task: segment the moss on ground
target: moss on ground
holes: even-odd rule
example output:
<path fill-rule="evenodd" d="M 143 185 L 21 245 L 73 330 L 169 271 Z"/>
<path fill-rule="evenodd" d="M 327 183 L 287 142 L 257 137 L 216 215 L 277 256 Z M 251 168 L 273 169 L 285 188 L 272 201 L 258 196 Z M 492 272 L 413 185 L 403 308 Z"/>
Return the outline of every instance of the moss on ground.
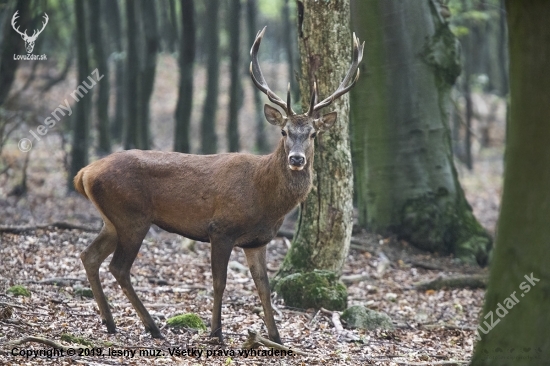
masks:
<path fill-rule="evenodd" d="M 187 314 L 182 314 L 172 317 L 167 320 L 167 325 L 171 327 L 178 328 L 190 328 L 205 331 L 206 327 L 202 319 L 195 314 L 191 313 L 185 313 Z"/>
<path fill-rule="evenodd" d="M 283 297 L 287 306 L 305 309 L 310 308 L 324 308 L 330 310 L 344 310 L 347 306 L 347 290 L 343 283 L 340 282 L 336 273 L 324 270 L 315 270 L 312 272 L 298 273 L 292 274 L 281 279 L 276 284 L 275 289 L 279 295 Z"/>
<path fill-rule="evenodd" d="M 89 288 L 84 288 L 79 287 L 75 288 L 75 295 L 76 295 L 88 298 L 94 298 L 94 296 L 92 290 Z"/>
<path fill-rule="evenodd" d="M 10 293 L 16 296 L 20 296 L 29 297 L 31 296 L 31 292 L 26 288 L 24 286 L 18 285 L 16 285 L 11 287 L 5 292 Z"/>
<path fill-rule="evenodd" d="M 62 334 L 60 339 L 67 342 L 84 345 L 85 346 L 94 347 L 93 343 L 89 341 L 84 338 L 75 336 L 69 333 L 66 333 Z"/>

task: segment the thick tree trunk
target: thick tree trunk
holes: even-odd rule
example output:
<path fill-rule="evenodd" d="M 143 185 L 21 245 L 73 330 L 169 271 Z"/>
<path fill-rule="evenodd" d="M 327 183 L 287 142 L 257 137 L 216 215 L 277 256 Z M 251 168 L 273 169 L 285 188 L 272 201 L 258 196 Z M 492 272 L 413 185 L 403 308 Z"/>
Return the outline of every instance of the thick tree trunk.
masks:
<path fill-rule="evenodd" d="M 126 112 L 124 124 L 123 140 L 124 144 L 124 149 L 133 149 L 139 146 L 139 129 L 138 120 L 139 104 L 138 99 L 140 94 L 139 89 L 140 85 L 139 80 L 139 57 L 137 41 L 138 37 L 137 33 L 139 29 L 137 20 L 136 7 L 134 0 L 126 0 L 127 37 L 126 75 Z"/>
<path fill-rule="evenodd" d="M 460 72 L 458 43 L 431 0 L 412 1 L 380 0 L 357 1 L 354 16 L 355 29 L 368 46 L 362 66 L 364 72 L 352 92 L 352 107 L 354 161 L 360 222 L 371 230 L 382 234 L 394 233 L 410 241 L 416 246 L 426 250 L 453 253 L 461 259 L 472 262 L 486 263 L 492 240 L 474 217 L 458 181 L 453 161 L 449 126 L 450 90 Z"/>
<path fill-rule="evenodd" d="M 97 151 L 99 155 L 105 155 L 111 152 L 109 121 L 109 117 L 108 113 L 109 107 L 109 71 L 106 53 L 104 49 L 103 24 L 103 20 L 101 8 L 103 2 L 99 1 L 92 1 L 88 3 L 90 11 L 90 32 L 91 36 L 90 43 L 92 44 L 95 64 L 100 74 L 104 76 L 98 86 L 98 93 L 96 103 L 96 110 L 98 134 L 98 144 Z"/>
<path fill-rule="evenodd" d="M 195 34 L 194 11 L 194 4 L 193 0 L 181 0 L 181 9 L 182 31 L 179 58 L 180 56 L 180 80 L 178 98 L 175 115 L 176 121 L 174 147 L 174 151 L 190 153 L 190 135 L 189 131 L 193 100 L 193 70 L 195 55 Z"/>
<path fill-rule="evenodd" d="M 493 258 L 484 308 L 477 331 L 479 338 L 471 365 L 496 365 L 500 366 L 543 365 L 550 359 L 550 319 L 548 312 L 550 305 L 550 267 L 548 263 L 550 228 L 548 221 L 550 210 L 548 188 L 550 184 L 550 150 L 548 146 L 550 139 L 550 78 L 550 50 L 549 46 L 550 30 L 546 23 L 550 17 L 550 2 L 545 0 L 527 2 L 507 1 L 507 16 L 509 33 L 511 112 L 506 145 L 506 164 L 502 204 L 498 224 L 497 242 Z M 518 357 L 510 357 L 513 349 Z"/>
<path fill-rule="evenodd" d="M 231 0 L 229 5 L 228 20 L 228 26 L 230 42 L 230 64 L 229 115 L 229 119 L 227 127 L 228 145 L 230 152 L 238 152 L 240 148 L 240 139 L 238 127 L 238 115 L 242 102 L 242 88 L 240 80 L 240 22 L 240 15 L 241 9 L 240 0 Z"/>
<path fill-rule="evenodd" d="M 201 124 L 201 148 L 203 154 L 213 154 L 217 152 L 216 118 L 218 91 L 219 67 L 219 36 L 218 31 L 219 25 L 218 16 L 219 0 L 207 0 L 206 5 L 206 16 L 208 23 L 204 30 L 205 36 L 205 42 L 207 57 L 207 86 L 206 95 L 203 107 L 203 112 Z"/>
<path fill-rule="evenodd" d="M 68 178 L 68 187 L 69 191 L 74 190 L 73 179 L 80 169 L 88 165 L 89 116 L 88 111 L 88 103 L 90 103 L 91 95 L 86 95 L 76 104 L 74 116 L 71 121 L 72 123 L 72 136 L 71 159 L 70 171 Z M 84 0 L 75 0 L 75 24 L 79 24 L 76 28 L 76 40 L 78 64 L 77 66 L 78 70 L 77 82 L 80 84 L 82 81 L 86 80 L 90 73 L 88 61 L 88 46 L 86 34 L 87 30 L 85 12 Z"/>
<path fill-rule="evenodd" d="M 252 87 L 253 93 L 255 111 L 256 129 L 256 149 L 261 153 L 265 153 L 269 151 L 269 148 L 265 132 L 265 120 L 263 114 L 260 92 L 252 83 L 248 84 Z M 257 5 L 257 0 L 247 0 L 247 21 L 248 45 L 252 46 L 253 43 L 258 30 L 256 25 Z M 247 65 L 247 73 L 248 71 L 248 63 Z"/>
<path fill-rule="evenodd" d="M 345 95 L 333 103 L 329 109 L 338 112 L 338 120 L 330 130 L 316 138 L 316 148 L 314 166 L 313 188 L 301 208 L 297 231 L 291 247 L 277 276 L 282 277 L 294 272 L 322 269 L 340 273 L 348 252 L 351 237 L 353 181 L 348 127 L 349 117 L 349 98 Z M 303 77 L 300 84 L 301 95 L 309 95 L 316 80 L 321 100 L 335 91 L 343 79 L 350 66 L 352 50 L 351 34 L 349 28 L 350 6 L 349 0 L 340 0 L 328 2 L 313 0 L 303 1 L 303 23 L 302 32 L 298 41 L 301 59 L 301 73 Z M 305 99 L 301 102 L 305 111 L 309 101 Z"/>
<path fill-rule="evenodd" d="M 139 149 L 150 149 L 150 133 L 149 129 L 150 109 L 150 99 L 153 92 L 156 68 L 156 58 L 159 46 L 159 42 L 155 2 L 148 0 L 141 0 L 141 16 L 143 27 L 143 38 L 144 42 L 143 51 L 143 63 L 141 64 L 140 75 L 139 115 Z"/>

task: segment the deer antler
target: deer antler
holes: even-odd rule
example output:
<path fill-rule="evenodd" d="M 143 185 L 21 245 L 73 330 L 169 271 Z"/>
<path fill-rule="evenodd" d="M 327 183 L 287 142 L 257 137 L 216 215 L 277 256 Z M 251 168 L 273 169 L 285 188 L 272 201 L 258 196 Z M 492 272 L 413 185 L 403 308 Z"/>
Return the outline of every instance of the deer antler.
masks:
<path fill-rule="evenodd" d="M 361 45 L 357 36 L 353 32 L 353 40 L 354 44 L 353 55 L 353 61 L 343 81 L 334 93 L 330 96 L 318 103 L 317 102 L 317 91 L 316 84 L 314 83 L 309 110 L 306 115 L 310 116 L 317 111 L 331 104 L 336 99 L 346 93 L 352 88 L 359 77 L 360 72 L 358 66 L 361 61 L 363 56 L 364 42 Z"/>
<path fill-rule="evenodd" d="M 19 31 L 19 26 L 16 27 L 16 19 L 19 18 L 18 11 L 18 9 L 14 14 L 12 18 L 11 24 L 13 29 L 24 38 L 28 38 L 28 34 L 27 36 L 26 31 L 24 32 Z"/>
<path fill-rule="evenodd" d="M 274 103 L 281 107 L 285 111 L 288 116 L 294 115 L 296 113 L 291 109 L 290 87 L 290 83 L 288 88 L 287 97 L 287 102 L 286 102 L 276 95 L 268 86 L 264 78 L 261 70 L 259 64 L 257 56 L 258 51 L 261 41 L 267 27 L 265 27 L 260 31 L 259 31 L 256 37 L 250 52 L 252 59 L 250 66 L 250 71 L 251 77 L 254 83 L 257 87 L 259 89 L 268 96 L 269 100 Z"/>
<path fill-rule="evenodd" d="M 30 37 L 29 38 L 33 40 L 35 40 L 38 36 L 38 35 L 42 33 L 42 32 L 45 28 L 49 20 L 48 14 L 44 13 L 45 22 L 43 21 L 42 23 L 43 25 L 41 30 L 39 31 L 34 30 L 33 35 Z"/>

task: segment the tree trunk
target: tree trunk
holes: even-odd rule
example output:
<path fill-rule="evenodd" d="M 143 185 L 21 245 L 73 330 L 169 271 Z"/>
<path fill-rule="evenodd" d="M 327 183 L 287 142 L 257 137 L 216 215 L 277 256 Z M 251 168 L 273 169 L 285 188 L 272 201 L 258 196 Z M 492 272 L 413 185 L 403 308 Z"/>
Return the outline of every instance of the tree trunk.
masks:
<path fill-rule="evenodd" d="M 137 22 L 136 9 L 134 0 L 126 0 L 127 36 L 126 76 L 126 107 L 127 111 L 125 117 L 123 138 L 124 144 L 124 149 L 129 149 L 138 148 L 139 144 L 139 128 L 138 121 L 139 103 L 138 99 L 140 94 L 139 89 L 140 86 L 139 79 L 140 70 L 139 65 L 139 57 L 137 41 L 138 37 L 137 33 L 139 27 Z"/>
<path fill-rule="evenodd" d="M 352 93 L 353 146 L 358 206 L 361 224 L 373 231 L 384 234 L 394 233 L 422 249 L 453 254 L 466 261 L 486 264 L 492 240 L 475 218 L 458 181 L 453 161 L 449 125 L 450 90 L 460 72 L 460 47 L 432 1 L 369 0 L 356 2 L 354 17 L 355 29 L 368 46 L 362 66 L 363 73 Z"/>
<path fill-rule="evenodd" d="M 193 70 L 195 55 L 195 34 L 194 11 L 194 4 L 193 0 L 181 0 L 181 7 L 182 33 L 180 39 L 180 51 L 179 55 L 180 59 L 180 80 L 178 98 L 175 115 L 176 123 L 175 130 L 174 151 L 190 153 L 190 135 L 189 131 L 193 100 Z"/>
<path fill-rule="evenodd" d="M 295 62 L 294 55 L 294 48 L 295 46 L 293 36 L 293 32 L 295 28 L 291 21 L 289 0 L 285 0 L 284 3 L 282 12 L 283 24 L 283 37 L 284 47 L 286 52 L 288 72 L 288 76 L 291 86 L 292 100 L 297 101 L 299 100 L 299 95 L 297 81 L 295 77 L 294 66 Z"/>
<path fill-rule="evenodd" d="M 90 40 L 93 49 L 95 65 L 97 66 L 99 73 L 104 76 L 98 86 L 98 94 L 96 102 L 96 109 L 98 133 L 98 146 L 97 151 L 99 155 L 106 155 L 110 153 L 111 149 L 108 110 L 109 112 L 109 71 L 106 53 L 104 49 L 103 24 L 103 20 L 101 8 L 103 2 L 99 1 L 92 1 L 88 3 L 90 11 L 90 33 L 92 36 Z"/>
<path fill-rule="evenodd" d="M 2 43 L 0 47 L 0 105 L 2 105 L 7 98 L 16 74 L 17 68 L 22 61 L 14 60 L 13 54 L 21 54 L 25 53 L 24 48 L 24 42 L 18 34 L 14 32 L 11 26 L 11 21 L 10 17 L 14 15 L 8 15 L 7 20 L 4 26 Z M 17 22 L 21 30 L 26 29 L 30 19 L 30 12 L 29 7 L 31 3 L 27 0 L 18 0 L 16 5 L 13 9 L 6 5 L 14 14 L 16 10 L 19 10 Z"/>
<path fill-rule="evenodd" d="M 71 162 L 68 180 L 68 191 L 74 191 L 73 179 L 80 169 L 88 165 L 89 116 L 88 111 L 88 103 L 90 103 L 90 95 L 86 95 L 76 104 L 74 116 L 71 121 L 73 126 L 72 133 Z M 78 70 L 77 82 L 79 86 L 82 81 L 86 80 L 90 73 L 88 61 L 88 44 L 86 35 L 87 30 L 85 12 L 84 0 L 75 0 L 75 14 L 77 27 L 76 28 L 76 40 L 78 64 L 77 66 Z"/>
<path fill-rule="evenodd" d="M 208 19 L 208 26 L 204 26 L 206 52 L 207 56 L 207 75 L 206 96 L 204 101 L 201 125 L 201 148 L 203 154 L 213 154 L 217 152 L 216 118 L 217 110 L 218 85 L 219 73 L 219 58 L 218 54 L 219 48 L 219 36 L 218 31 L 219 25 L 218 16 L 219 0 L 206 0 L 206 19 Z"/>
<path fill-rule="evenodd" d="M 112 43 L 111 49 L 114 54 L 115 74 L 116 83 L 115 86 L 115 114 L 111 126 L 112 137 L 119 142 L 122 141 L 123 128 L 125 119 L 125 70 L 124 50 L 122 43 L 123 35 L 121 29 L 121 23 L 122 19 L 120 13 L 120 9 L 117 1 L 105 0 L 104 13 L 109 29 L 109 39 Z"/>
<path fill-rule="evenodd" d="M 156 58 L 159 46 L 159 42 L 156 11 L 156 3 L 149 0 L 141 0 L 141 16 L 143 27 L 143 38 L 144 42 L 143 53 L 143 61 L 141 65 L 140 76 L 139 115 L 139 149 L 150 149 L 150 133 L 149 129 L 150 109 L 150 99 L 153 91 L 156 67 Z"/>
<path fill-rule="evenodd" d="M 349 117 L 349 98 L 345 95 L 332 104 L 331 109 L 338 112 L 338 120 L 330 130 L 316 138 L 316 147 L 314 165 L 313 187 L 305 202 L 301 206 L 299 221 L 296 234 L 291 247 L 277 276 L 281 278 L 293 272 L 310 271 L 322 269 L 340 273 L 349 249 L 353 219 L 352 218 L 353 181 L 348 127 Z M 340 0 L 329 2 L 322 2 L 315 0 L 305 0 L 303 4 L 303 26 L 299 41 L 302 79 L 300 85 L 301 95 L 309 95 L 316 80 L 321 100 L 335 91 L 348 71 L 352 57 L 351 41 L 352 37 L 349 28 L 350 6 L 349 0 Z M 309 101 L 304 98 L 301 103 L 305 111 Z"/>
<path fill-rule="evenodd" d="M 228 27 L 230 42 L 229 52 L 230 54 L 230 64 L 229 115 L 229 119 L 227 127 L 228 145 L 230 152 L 238 152 L 240 148 L 238 124 L 238 114 L 242 101 L 242 87 L 240 81 L 240 62 L 239 58 L 240 52 L 240 13 L 241 9 L 240 0 L 230 0 L 228 16 Z"/>
<path fill-rule="evenodd" d="M 550 14 L 550 2 L 542 0 L 528 2 L 506 1 L 509 34 L 511 107 L 507 138 L 503 196 L 498 224 L 497 241 L 494 253 L 484 307 L 477 332 L 480 339 L 475 349 L 472 365 L 496 365 L 500 366 L 543 365 L 550 359 L 550 319 L 548 313 L 550 306 L 550 269 L 548 262 L 550 227 L 548 220 L 550 209 L 548 188 L 550 184 L 550 150 L 547 145 L 550 140 L 550 79 L 549 49 L 550 29 L 547 25 Z M 513 358 L 509 357 L 513 349 L 517 350 Z M 498 352 L 499 347 L 504 353 Z"/>
<path fill-rule="evenodd" d="M 261 153 L 265 153 L 269 151 L 269 148 L 265 133 L 265 122 L 262 107 L 260 92 L 251 82 L 250 84 L 253 91 L 256 125 L 256 149 Z M 256 25 L 257 7 L 257 0 L 247 0 L 247 19 L 248 41 L 248 45 L 252 46 L 258 30 Z M 247 73 L 248 71 L 248 63 L 247 65 Z"/>

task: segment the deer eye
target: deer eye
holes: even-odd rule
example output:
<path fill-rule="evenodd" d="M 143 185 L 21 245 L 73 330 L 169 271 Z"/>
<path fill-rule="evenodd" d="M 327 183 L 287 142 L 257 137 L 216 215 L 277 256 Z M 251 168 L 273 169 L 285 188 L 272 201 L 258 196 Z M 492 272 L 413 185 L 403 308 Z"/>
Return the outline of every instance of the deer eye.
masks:
<path fill-rule="evenodd" d="M 313 139 L 316 137 L 317 133 L 315 132 L 313 133 L 312 133 L 310 137 Z"/>
<path fill-rule="evenodd" d="M 281 130 L 282 137 L 283 136 L 287 136 L 287 134 L 285 130 Z"/>

